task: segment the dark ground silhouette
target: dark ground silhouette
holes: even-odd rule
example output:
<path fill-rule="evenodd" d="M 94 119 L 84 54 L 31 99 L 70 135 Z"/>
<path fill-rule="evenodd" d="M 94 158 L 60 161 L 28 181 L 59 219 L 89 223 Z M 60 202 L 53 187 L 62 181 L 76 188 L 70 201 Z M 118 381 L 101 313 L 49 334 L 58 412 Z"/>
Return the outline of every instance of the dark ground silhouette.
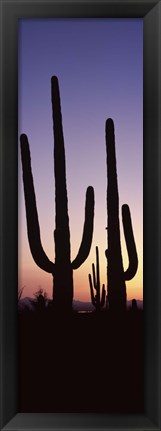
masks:
<path fill-rule="evenodd" d="M 130 413 L 143 413 L 143 310 L 127 311 L 124 316 L 111 316 L 109 312 L 93 313 L 73 313 L 69 318 L 64 315 L 54 316 L 53 309 L 31 312 L 23 312 L 19 314 L 19 412 L 87 412 Z"/>

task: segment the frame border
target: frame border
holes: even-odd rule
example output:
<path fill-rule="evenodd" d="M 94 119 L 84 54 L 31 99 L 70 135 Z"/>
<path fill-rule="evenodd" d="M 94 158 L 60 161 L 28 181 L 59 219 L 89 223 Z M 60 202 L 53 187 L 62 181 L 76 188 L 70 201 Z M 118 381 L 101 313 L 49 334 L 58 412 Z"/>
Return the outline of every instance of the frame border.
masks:
<path fill-rule="evenodd" d="M 35 0 L 31 2 L 26 0 L 0 0 L 1 57 L 0 62 L 1 79 L 0 83 L 1 97 L 0 125 L 1 135 L 0 155 L 1 169 L 0 195 L 1 203 L 0 233 L 1 297 L 0 305 L 1 309 L 1 336 L 0 340 L 1 354 L 0 429 L 5 430 L 30 430 L 34 429 L 49 430 L 67 430 L 71 429 L 82 430 L 133 430 L 161 430 L 161 331 L 161 297 L 160 293 L 161 277 L 161 231 L 160 227 L 161 213 L 161 151 L 160 147 L 161 123 L 161 0 L 107 0 L 73 1 Z M 143 113 L 144 141 L 144 282 L 144 287 L 145 371 L 145 410 L 144 415 L 74 414 L 28 414 L 18 413 L 18 353 L 17 349 L 18 335 L 17 312 L 17 267 L 18 247 L 17 243 L 18 233 L 18 198 L 17 194 L 18 176 L 18 152 L 17 148 L 18 134 L 18 43 L 18 18 L 67 18 L 122 17 L 143 18 L 144 24 L 144 50 L 143 54 L 144 68 L 143 90 L 144 94 Z"/>

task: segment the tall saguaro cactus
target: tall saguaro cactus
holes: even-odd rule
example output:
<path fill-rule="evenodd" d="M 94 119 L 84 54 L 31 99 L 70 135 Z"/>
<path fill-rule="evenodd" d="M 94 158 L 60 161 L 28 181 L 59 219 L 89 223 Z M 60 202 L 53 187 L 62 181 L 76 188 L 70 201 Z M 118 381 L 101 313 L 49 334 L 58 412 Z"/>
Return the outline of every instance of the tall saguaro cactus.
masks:
<path fill-rule="evenodd" d="M 107 267 L 108 289 L 108 293 L 109 309 L 112 311 L 122 311 L 126 310 L 126 286 L 125 281 L 130 280 L 135 276 L 138 265 L 138 261 L 136 248 L 133 233 L 130 212 L 128 205 L 122 205 L 122 218 L 125 238 L 129 259 L 129 267 L 124 273 L 120 237 L 119 212 L 119 201 L 117 177 L 116 157 L 115 150 L 115 145 L 114 124 L 111 118 L 106 121 L 106 141 L 107 163 L 107 176 L 108 180 L 107 195 L 107 213 L 108 217 L 107 226 L 107 234 L 108 250 L 106 251 L 106 255 L 108 263 Z"/>
<path fill-rule="evenodd" d="M 90 251 L 93 233 L 94 207 L 94 191 L 92 187 L 88 187 L 86 192 L 85 215 L 85 219 L 82 240 L 77 256 L 73 262 L 71 262 L 70 253 L 70 236 L 66 179 L 65 153 L 63 133 L 58 78 L 52 77 L 51 83 L 52 97 L 53 122 L 54 134 L 54 161 L 55 183 L 55 205 L 56 209 L 55 222 L 56 225 L 54 233 L 55 247 L 55 263 L 51 262 L 46 255 L 41 244 L 40 232 L 35 193 L 31 165 L 30 153 L 27 135 L 22 134 L 20 138 L 24 189 L 26 212 L 28 237 L 31 253 L 36 264 L 45 271 L 53 274 L 53 300 L 56 310 L 70 311 L 72 307 L 73 291 L 73 269 L 79 268 L 86 259 Z"/>

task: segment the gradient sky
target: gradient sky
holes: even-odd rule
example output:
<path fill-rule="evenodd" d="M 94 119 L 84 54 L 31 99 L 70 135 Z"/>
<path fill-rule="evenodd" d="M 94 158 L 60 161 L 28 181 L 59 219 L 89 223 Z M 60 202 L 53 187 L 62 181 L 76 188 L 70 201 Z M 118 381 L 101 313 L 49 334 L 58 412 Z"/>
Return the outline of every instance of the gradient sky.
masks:
<path fill-rule="evenodd" d="M 66 158 L 66 170 L 71 241 L 71 258 L 75 258 L 81 241 L 84 221 L 85 195 L 87 186 L 92 185 L 95 191 L 95 208 L 94 233 L 90 255 L 83 265 L 74 272 L 74 299 L 90 300 L 88 274 L 95 259 L 95 245 L 99 246 L 101 274 L 101 282 L 107 284 L 105 251 L 107 247 L 107 211 L 106 202 L 107 180 L 105 137 L 105 122 L 108 117 L 113 118 L 115 126 L 117 167 L 119 194 L 121 239 L 125 271 L 128 263 L 125 242 L 122 232 L 121 205 L 126 203 L 130 206 L 139 262 L 137 274 L 131 281 L 126 283 L 128 299 L 135 298 L 141 299 L 143 294 L 143 173 L 143 19 L 95 19 L 19 19 L 19 135 L 26 132 L 29 140 L 34 181 L 42 242 L 43 247 L 50 260 L 54 260 L 54 245 L 53 232 L 55 228 L 55 195 L 53 157 L 53 135 L 51 93 L 51 76 L 56 74 L 59 80 Z M 52 294 L 52 276 L 39 268 L 32 259 L 28 244 L 25 213 L 21 163 L 19 157 L 19 288 L 25 286 L 23 296 L 32 296 L 40 286 L 47 291 L 49 298 Z"/>

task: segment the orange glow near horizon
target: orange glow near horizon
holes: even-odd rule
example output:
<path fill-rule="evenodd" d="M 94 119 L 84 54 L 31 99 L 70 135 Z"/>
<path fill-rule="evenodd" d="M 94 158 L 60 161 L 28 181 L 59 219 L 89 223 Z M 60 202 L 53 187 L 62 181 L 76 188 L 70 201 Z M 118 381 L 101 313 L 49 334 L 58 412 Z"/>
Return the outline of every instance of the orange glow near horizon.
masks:
<path fill-rule="evenodd" d="M 34 294 L 40 287 L 44 289 L 47 293 L 49 298 L 52 298 L 53 288 L 53 278 L 51 274 L 46 273 L 38 267 L 33 260 L 28 246 L 24 252 L 19 253 L 19 288 L 25 285 L 22 297 L 30 296 L 31 298 Z M 91 301 L 88 277 L 88 273 L 92 273 L 92 263 L 95 263 L 95 248 L 92 244 L 91 251 L 89 256 L 82 266 L 78 270 L 73 271 L 74 291 L 74 299 L 84 301 Z M 130 300 L 134 298 L 141 300 L 143 299 L 143 282 L 142 275 L 143 271 L 142 264 L 142 260 L 139 255 L 139 263 L 137 272 L 133 280 L 126 282 L 127 295 L 127 299 Z M 107 289 L 107 261 L 105 256 L 104 251 L 107 248 L 104 243 L 101 248 L 98 241 L 94 243 L 99 245 L 100 276 L 101 285 L 104 283 Z M 128 259 L 124 244 L 123 251 L 123 257 L 124 267 L 126 270 L 128 263 Z M 49 253 L 50 258 L 52 259 L 51 253 Z M 20 246 L 18 250 L 22 249 Z"/>
<path fill-rule="evenodd" d="M 40 274 L 41 270 L 37 269 L 38 270 L 31 270 L 27 268 L 22 272 L 24 273 L 19 275 L 19 287 L 24 287 L 22 298 L 28 296 L 33 297 L 35 292 L 41 287 L 47 292 L 49 298 L 52 298 L 53 284 L 53 280 L 52 275 L 43 272 Z M 91 302 L 90 294 L 88 278 L 88 273 L 83 272 L 84 270 L 79 269 L 73 273 L 74 287 L 74 299 L 77 300 Z M 134 298 L 141 300 L 143 299 L 142 288 L 143 283 L 142 282 L 142 275 L 139 273 L 134 282 L 133 280 L 126 282 L 127 295 L 127 299 L 130 300 Z M 105 281 L 107 286 L 106 275 L 101 270 L 101 285 Z"/>

